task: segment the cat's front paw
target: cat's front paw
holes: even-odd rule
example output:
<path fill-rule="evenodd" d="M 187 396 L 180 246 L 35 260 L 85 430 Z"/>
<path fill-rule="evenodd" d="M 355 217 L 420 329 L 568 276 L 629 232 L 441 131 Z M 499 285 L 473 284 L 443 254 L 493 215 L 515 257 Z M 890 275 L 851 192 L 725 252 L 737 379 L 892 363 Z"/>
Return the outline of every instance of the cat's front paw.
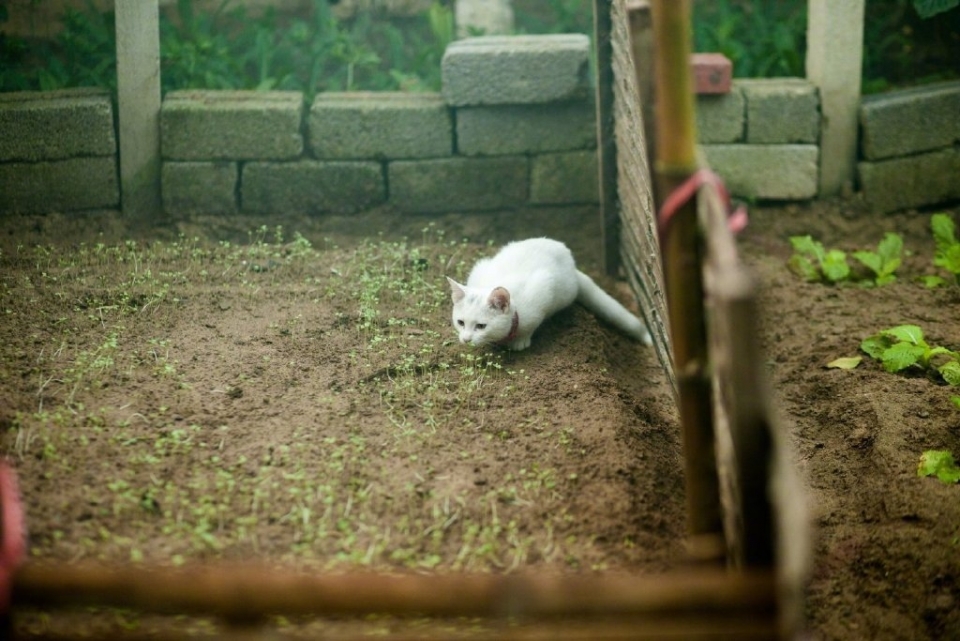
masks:
<path fill-rule="evenodd" d="M 531 343 L 531 338 L 530 337 L 526 338 L 521 338 L 508 343 L 505 345 L 507 349 L 514 351 L 521 351 L 529 347 Z"/>

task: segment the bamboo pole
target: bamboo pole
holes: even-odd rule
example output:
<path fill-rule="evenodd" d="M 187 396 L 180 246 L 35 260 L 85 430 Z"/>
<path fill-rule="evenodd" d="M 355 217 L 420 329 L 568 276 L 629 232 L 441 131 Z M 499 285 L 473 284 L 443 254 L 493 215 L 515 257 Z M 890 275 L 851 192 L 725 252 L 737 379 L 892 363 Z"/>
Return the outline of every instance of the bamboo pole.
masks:
<path fill-rule="evenodd" d="M 12 601 L 15 609 L 26 606 L 43 608 L 94 605 L 131 608 L 149 612 L 218 615 L 232 621 L 256 621 L 270 615 L 360 616 L 372 613 L 405 616 L 461 617 L 527 617 L 536 619 L 634 617 L 660 620 L 689 618 L 702 624 L 719 619 L 766 618 L 775 611 L 774 581 L 771 574 L 731 575 L 714 570 L 651 576 L 618 574 L 554 575 L 389 575 L 366 573 L 313 575 L 247 565 L 219 565 L 177 569 L 134 566 L 75 565 L 27 563 L 14 574 Z"/>
<path fill-rule="evenodd" d="M 702 270 L 702 251 L 695 198 L 677 211 L 660 231 L 662 256 L 672 341 L 675 373 L 677 378 L 684 454 L 689 547 L 693 558 L 705 561 L 721 562 L 725 551 L 715 452 L 710 383 L 707 371 L 707 341 Z M 651 7 L 655 35 L 656 125 L 656 193 L 661 202 L 697 170 L 693 84 L 689 61 L 691 34 L 691 0 L 654 0 Z"/>

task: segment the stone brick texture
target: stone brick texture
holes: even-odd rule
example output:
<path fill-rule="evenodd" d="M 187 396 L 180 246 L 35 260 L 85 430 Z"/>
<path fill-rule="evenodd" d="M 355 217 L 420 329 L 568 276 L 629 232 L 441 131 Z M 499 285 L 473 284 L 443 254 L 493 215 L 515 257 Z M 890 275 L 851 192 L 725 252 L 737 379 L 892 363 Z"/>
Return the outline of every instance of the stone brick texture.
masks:
<path fill-rule="evenodd" d="M 303 108 L 303 95 L 297 92 L 217 91 L 188 90 L 171 92 L 166 97 L 161 108 L 161 147 L 164 160 L 291 160 L 300 156 L 303 150 L 301 127 Z"/>
<path fill-rule="evenodd" d="M 0 136 L 0 161 L 25 161 L 58 160 L 79 156 L 107 156 L 117 153 L 111 99 L 108 92 L 92 89 L 79 89 L 48 92 L 24 92 L 0 94 L 0 131 L 6 134 Z"/>
<path fill-rule="evenodd" d="M 758 145 L 735 144 L 731 145 L 704 145 L 702 149 L 709 164 L 717 174 L 721 176 L 732 194 L 751 199 L 787 200 L 803 200 L 815 198 L 818 188 L 818 164 L 819 148 L 815 145 Z"/>
<path fill-rule="evenodd" d="M 0 94 L 0 212 L 23 213 L 40 213 L 117 207 L 120 201 L 116 141 L 112 103 L 108 92 L 94 89 L 78 89 L 50 92 L 24 92 Z"/>
<path fill-rule="evenodd" d="M 371 161 L 320 161 L 305 159 L 283 163 L 258 161 L 243 164 L 241 178 L 241 212 L 262 214 L 296 213 L 311 214 L 332 213 L 351 213 L 380 204 L 386 197 L 382 163 Z"/>
<path fill-rule="evenodd" d="M 387 202 L 402 212 L 436 213 L 544 205 L 598 202 L 595 113 L 588 77 L 589 41 L 584 35 L 467 38 L 451 44 L 443 58 L 443 91 L 425 94 L 348 92 L 320 94 L 308 107 L 299 92 L 185 91 L 168 93 L 161 108 L 162 188 L 165 212 L 171 216 L 286 212 L 347 213 Z M 64 211 L 119 206 L 115 120 L 110 95 L 97 89 L 0 95 L 0 212 Z M 733 80 L 728 93 L 697 96 L 697 124 L 704 155 L 736 195 L 760 199 L 808 199 L 818 193 L 819 91 L 805 79 Z M 858 176 L 867 201 L 885 209 L 922 206 L 957 197 L 960 82 L 952 81 L 864 99 L 860 114 L 863 160 Z"/>
<path fill-rule="evenodd" d="M 169 161 L 162 164 L 161 174 L 163 209 L 167 214 L 172 216 L 209 215 L 226 215 L 238 213 L 237 192 L 239 181 L 239 163 L 227 161 Z"/>
<path fill-rule="evenodd" d="M 498 156 L 483 158 L 456 158 L 415 161 L 398 161 L 389 163 L 390 203 L 402 212 L 418 214 L 477 211 L 516 207 L 528 203 L 529 163 L 525 156 Z"/>
<path fill-rule="evenodd" d="M 949 81 L 867 97 L 862 101 L 860 113 L 862 160 L 858 165 L 858 175 L 862 192 L 872 209 L 883 212 L 933 205 L 960 198 L 960 149 L 956 146 L 960 138 L 960 81 Z"/>
<path fill-rule="evenodd" d="M 860 121 L 862 133 L 861 143 L 864 160 L 877 160 L 902 156 L 948 147 L 960 141 L 960 81 L 951 81 L 865 97 L 860 108 Z"/>
<path fill-rule="evenodd" d="M 16 213 L 41 213 L 91 209 L 112 208 L 118 206 L 120 197 L 116 159 L 111 156 L 98 157 L 83 157 L 33 163 L 0 163 L 0 211 Z"/>
<path fill-rule="evenodd" d="M 319 93 L 312 104 L 308 119 L 309 145 L 313 157 L 327 159 L 405 159 L 445 157 L 453 154 L 453 129 L 452 114 L 438 93 L 425 94 L 398 92 Z"/>
<path fill-rule="evenodd" d="M 524 153 L 539 153 L 577 149 L 592 148 L 596 146 L 596 130 L 593 103 L 584 99 L 553 104 L 548 107 L 541 105 L 512 105 L 488 107 L 470 107 L 457 109 L 457 151 L 464 155 L 504 155 Z"/>
<path fill-rule="evenodd" d="M 444 99 L 453 107 L 488 105 L 543 103 L 587 97 L 590 93 L 588 68 L 589 62 L 589 37 L 581 34 L 558 34 L 542 36 L 484 36 L 455 41 L 448 46 L 442 59 L 441 69 Z"/>

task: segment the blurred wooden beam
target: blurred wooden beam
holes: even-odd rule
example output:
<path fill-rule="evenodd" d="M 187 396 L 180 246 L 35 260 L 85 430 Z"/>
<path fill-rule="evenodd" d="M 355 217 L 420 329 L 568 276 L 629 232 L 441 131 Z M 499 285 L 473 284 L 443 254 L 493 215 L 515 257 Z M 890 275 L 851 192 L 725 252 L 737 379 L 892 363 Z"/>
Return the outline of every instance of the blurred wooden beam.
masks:
<path fill-rule="evenodd" d="M 216 564 L 177 569 L 160 567 L 27 563 L 13 575 L 12 607 L 55 607 L 95 605 L 132 608 L 148 612 L 218 615 L 233 621 L 252 621 L 274 614 L 295 615 L 360 616 L 371 613 L 439 617 L 459 616 L 552 618 L 673 617 L 711 620 L 716 617 L 734 619 L 775 613 L 776 600 L 773 574 L 742 575 L 716 570 L 688 571 L 660 575 L 594 574 L 498 574 L 394 575 L 363 573 L 314 575 L 254 565 Z"/>

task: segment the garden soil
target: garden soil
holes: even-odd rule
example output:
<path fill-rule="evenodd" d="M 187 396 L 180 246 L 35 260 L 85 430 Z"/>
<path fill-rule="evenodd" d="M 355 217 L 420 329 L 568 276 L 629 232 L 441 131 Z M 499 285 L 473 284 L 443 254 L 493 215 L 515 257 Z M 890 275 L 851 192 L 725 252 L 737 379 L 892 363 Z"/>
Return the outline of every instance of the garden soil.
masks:
<path fill-rule="evenodd" d="M 307 571 L 361 567 L 426 571 L 663 572 L 684 566 L 684 490 L 679 432 L 672 392 L 651 349 L 630 342 L 577 306 L 559 314 L 539 329 L 529 350 L 487 357 L 454 342 L 445 305 L 384 335 L 427 354 L 425 366 L 363 358 L 370 345 L 356 297 L 328 294 L 360 288 L 357 251 L 377 261 L 384 243 L 410 239 L 392 250 L 439 244 L 410 257 L 442 289 L 443 275 L 512 239 L 546 234 L 569 243 L 583 269 L 597 276 L 600 261 L 596 209 L 558 208 L 411 219 L 384 209 L 346 217 L 195 219 L 156 226 L 134 225 L 112 212 L 9 218 L 0 221 L 0 445 L 18 469 L 33 561 L 59 565 L 92 560 L 176 565 L 198 561 L 251 560 Z M 930 343 L 960 350 L 960 285 L 927 289 L 914 279 L 934 272 L 928 211 L 871 216 L 857 199 L 755 208 L 739 243 L 763 290 L 760 336 L 775 400 L 807 498 L 813 551 L 805 618 L 812 639 L 960 639 L 960 487 L 916 474 L 921 452 L 934 449 L 960 454 L 960 410 L 949 401 L 958 392 L 920 371 L 890 375 L 869 359 L 850 371 L 825 367 L 836 358 L 859 355 L 859 341 L 884 328 L 907 323 L 920 325 Z M 896 283 L 879 288 L 804 283 L 787 269 L 791 235 L 811 234 L 827 246 L 850 250 L 874 246 L 888 230 L 902 234 L 908 252 Z M 108 300 L 77 271 L 103 275 L 108 266 L 70 259 L 84 248 L 126 246 L 117 270 L 154 277 L 183 265 L 134 264 L 150 248 L 186 240 L 221 249 L 202 277 L 167 278 L 162 298 L 132 283 L 123 300 Z M 15 620 L 21 634 L 152 632 L 173 624 L 125 612 L 26 613 Z M 415 379 L 414 391 L 449 362 L 465 377 L 485 367 L 490 380 L 439 399 L 440 410 L 400 395 L 400 380 Z M 283 225 L 285 240 L 275 257 L 226 264 L 261 225 Z M 327 473 L 334 460 L 343 482 L 336 495 L 308 482 Z M 294 261 L 294 231 L 308 239 L 316 251 Z M 329 634 L 331 628 L 288 627 L 291 634 Z M 202 620 L 180 628 L 181 634 L 210 632 Z M 605 287 L 623 297 L 624 285 L 598 278 Z M 376 634 L 394 629 L 381 620 Z"/>

